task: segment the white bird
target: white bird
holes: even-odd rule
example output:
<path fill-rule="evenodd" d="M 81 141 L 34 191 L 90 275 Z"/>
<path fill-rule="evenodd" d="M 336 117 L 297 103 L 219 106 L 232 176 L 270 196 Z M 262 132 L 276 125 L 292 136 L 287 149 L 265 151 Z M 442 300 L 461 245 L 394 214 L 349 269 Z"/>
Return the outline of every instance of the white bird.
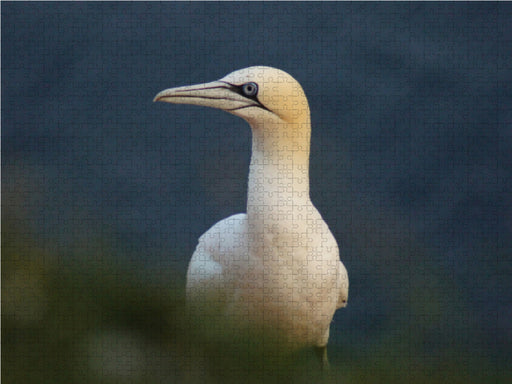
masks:
<path fill-rule="evenodd" d="M 252 128 L 252 152 L 249 174 L 247 200 L 247 213 L 236 214 L 218 222 L 201 236 L 188 268 L 186 291 L 188 305 L 212 322 L 214 317 L 244 331 L 268 331 L 279 338 L 279 347 L 292 351 L 306 347 L 316 347 L 324 367 L 328 365 L 326 345 L 328 341 L 330 324 L 336 309 L 346 306 L 348 297 L 348 274 L 340 259 L 337 244 L 327 225 L 311 201 L 309 192 L 310 114 L 308 103 L 301 85 L 286 72 L 270 67 L 256 66 L 234 71 L 218 81 L 168 89 L 157 94 L 154 100 L 178 104 L 190 104 L 218 108 L 245 119 Z"/>

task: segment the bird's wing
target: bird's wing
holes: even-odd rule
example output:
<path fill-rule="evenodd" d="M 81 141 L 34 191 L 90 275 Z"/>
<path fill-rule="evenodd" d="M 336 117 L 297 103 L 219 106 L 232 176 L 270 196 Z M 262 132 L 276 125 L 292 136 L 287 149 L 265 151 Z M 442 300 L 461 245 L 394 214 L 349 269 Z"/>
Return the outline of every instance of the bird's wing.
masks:
<path fill-rule="evenodd" d="M 338 268 L 337 278 L 338 294 L 338 299 L 336 309 L 343 308 L 341 307 L 346 307 L 348 299 L 349 280 L 347 271 L 345 267 L 341 261 L 339 261 Z"/>
<path fill-rule="evenodd" d="M 236 278 L 237 264 L 242 263 L 247 256 L 246 214 L 238 214 L 229 217 L 217 223 L 201 236 L 188 268 L 187 277 L 187 302 L 189 306 L 195 306 L 197 310 L 204 312 L 209 306 L 213 311 L 223 310 L 227 300 L 233 293 L 234 288 L 233 283 Z"/>

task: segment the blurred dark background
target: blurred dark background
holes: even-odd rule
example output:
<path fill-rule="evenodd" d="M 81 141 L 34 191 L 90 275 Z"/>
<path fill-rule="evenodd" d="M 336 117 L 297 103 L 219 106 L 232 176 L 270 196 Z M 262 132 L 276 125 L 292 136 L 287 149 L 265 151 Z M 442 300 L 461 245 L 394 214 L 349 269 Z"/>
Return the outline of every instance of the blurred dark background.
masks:
<path fill-rule="evenodd" d="M 183 289 L 187 263 L 201 234 L 221 218 L 244 211 L 251 135 L 246 122 L 218 110 L 151 102 L 155 94 L 164 88 L 214 80 L 249 65 L 270 65 L 287 71 L 301 83 L 308 97 L 312 115 L 311 195 L 337 239 L 352 283 L 348 308 L 338 311 L 331 328 L 329 352 L 335 375 L 344 382 L 455 383 L 510 382 L 512 361 L 512 4 L 506 3 L 1 3 L 2 114 L 2 378 L 5 383 L 221 382 L 200 340 L 183 317 Z M 216 368 L 233 367 L 233 359 L 215 363 Z"/>

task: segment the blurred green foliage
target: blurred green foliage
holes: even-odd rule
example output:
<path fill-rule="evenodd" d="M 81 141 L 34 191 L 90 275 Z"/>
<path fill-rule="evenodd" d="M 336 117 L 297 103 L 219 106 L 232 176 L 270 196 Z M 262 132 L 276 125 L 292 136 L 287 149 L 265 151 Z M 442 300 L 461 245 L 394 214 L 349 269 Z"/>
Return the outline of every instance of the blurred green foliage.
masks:
<path fill-rule="evenodd" d="M 2 383 L 19 383 L 295 383 L 333 382 L 354 383 L 457 383 L 508 382 L 507 371 L 461 347 L 455 339 L 450 349 L 424 348 L 430 337 L 447 337 L 437 326 L 446 309 L 442 289 L 450 290 L 449 283 L 418 281 L 404 277 L 401 284 L 408 284 L 406 296 L 400 301 L 409 308 L 397 309 L 401 314 L 379 325 L 377 336 L 370 345 L 372 350 L 357 348 L 357 340 L 329 346 L 332 368 L 328 375 L 322 375 L 314 355 L 308 351 L 279 359 L 258 347 L 258 341 L 233 341 L 228 331 L 211 338 L 218 330 L 208 328 L 208 319 L 192 319 L 184 313 L 184 279 L 173 271 L 149 270 L 128 262 L 102 239 L 96 239 L 70 248 L 69 254 L 55 254 L 40 246 L 23 222 L 3 212 L 2 223 Z M 436 286 L 438 291 L 420 288 Z"/>

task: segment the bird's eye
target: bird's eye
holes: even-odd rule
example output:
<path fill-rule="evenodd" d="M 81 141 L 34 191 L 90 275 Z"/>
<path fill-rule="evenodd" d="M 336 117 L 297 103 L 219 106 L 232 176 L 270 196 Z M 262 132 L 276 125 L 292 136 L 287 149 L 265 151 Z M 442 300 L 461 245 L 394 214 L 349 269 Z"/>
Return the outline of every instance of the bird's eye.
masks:
<path fill-rule="evenodd" d="M 243 93 L 247 96 L 254 96 L 256 95 L 258 91 L 258 87 L 256 83 L 252 82 L 251 82 L 244 84 L 242 87 Z"/>

